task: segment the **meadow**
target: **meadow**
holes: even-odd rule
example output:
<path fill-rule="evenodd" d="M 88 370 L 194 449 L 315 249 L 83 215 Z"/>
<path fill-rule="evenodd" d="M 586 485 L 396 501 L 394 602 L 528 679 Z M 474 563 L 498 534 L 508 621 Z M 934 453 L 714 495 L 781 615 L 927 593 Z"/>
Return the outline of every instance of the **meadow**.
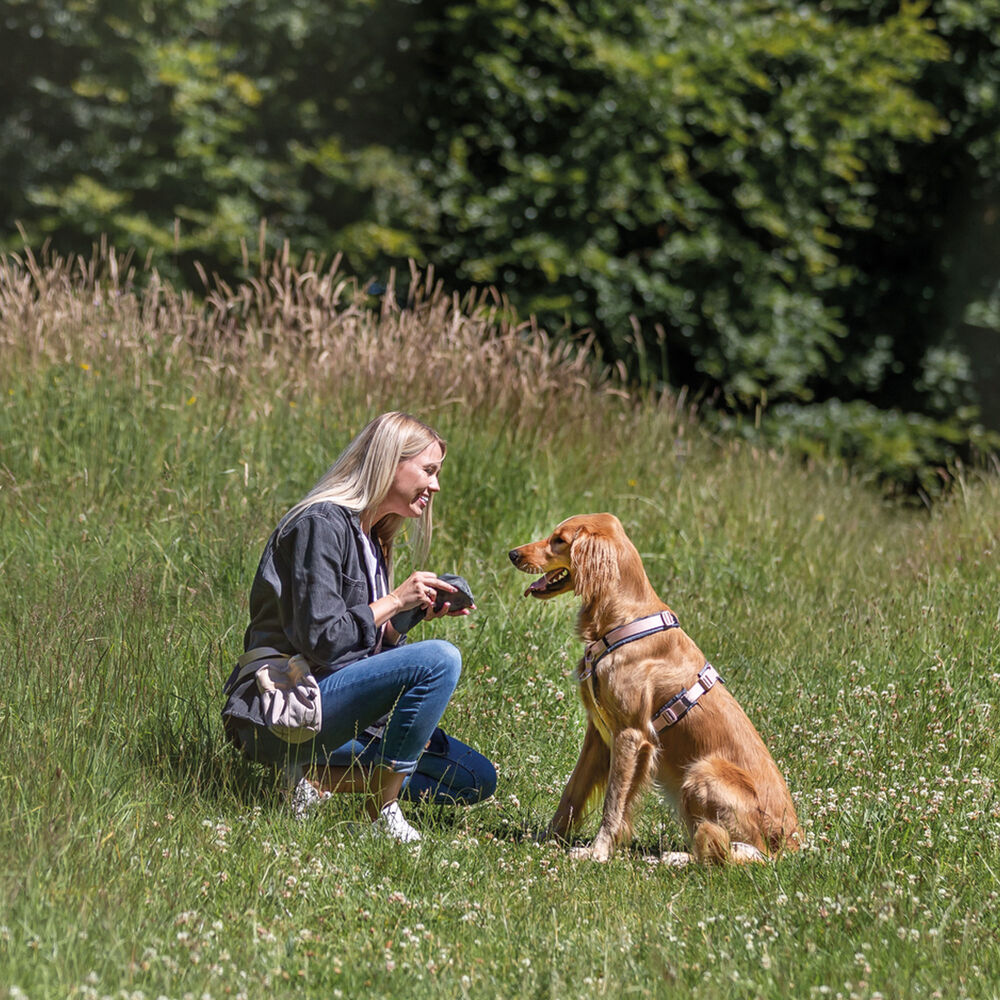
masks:
<path fill-rule="evenodd" d="M 996 707 L 1000 690 L 1000 469 L 962 471 L 949 497 L 929 510 L 898 506 L 837 465 L 806 464 L 705 433 L 685 399 L 626 390 L 614 370 L 595 370 L 585 341 L 567 345 L 514 318 L 499 295 L 453 297 L 427 274 L 405 310 L 367 297 L 331 263 L 265 261 L 257 279 L 195 300 L 149 277 L 141 294 L 131 287 L 131 263 L 106 248 L 89 261 L 7 257 L 0 275 L 0 998 L 524 997 L 983 998 L 1000 996 L 1000 819 Z M 465 575 L 477 595 L 477 613 L 420 627 L 462 647 L 465 671 L 443 725 L 499 762 L 497 796 L 473 809 L 411 809 L 425 840 L 413 849 L 361 836 L 359 802 L 341 795 L 305 824 L 290 818 L 272 775 L 241 760 L 222 740 L 220 686 L 242 648 L 249 584 L 267 534 L 368 418 L 388 408 L 406 408 L 437 426 L 449 441 L 430 567 Z M 672 814 L 650 794 L 638 815 L 635 842 L 605 865 L 571 860 L 562 845 L 538 840 L 576 758 L 585 724 L 571 674 L 579 652 L 573 599 L 531 602 L 505 553 L 575 512 L 616 512 L 642 552 L 650 578 L 759 727 L 787 778 L 806 833 L 802 852 L 765 866 L 671 869 L 657 859 L 684 839 Z"/>

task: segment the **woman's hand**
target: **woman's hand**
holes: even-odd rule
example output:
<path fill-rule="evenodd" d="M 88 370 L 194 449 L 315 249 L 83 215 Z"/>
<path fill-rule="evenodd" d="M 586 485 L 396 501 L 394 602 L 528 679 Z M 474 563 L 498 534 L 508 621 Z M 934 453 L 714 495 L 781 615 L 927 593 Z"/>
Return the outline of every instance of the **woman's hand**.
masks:
<path fill-rule="evenodd" d="M 450 603 L 446 600 L 439 611 L 435 611 L 433 607 L 427 611 L 424 621 L 428 621 L 445 616 L 464 616 L 469 614 L 476 609 L 476 605 L 467 606 L 461 609 L 451 610 Z M 451 588 L 451 592 L 455 592 L 455 588 Z"/>
<path fill-rule="evenodd" d="M 459 593 L 458 588 L 451 584 L 435 577 L 434 587 L 435 591 L 435 598 L 430 607 L 426 607 L 424 622 L 445 616 L 464 616 L 470 614 L 476 607 L 475 603 L 452 610 L 449 595 Z M 443 597 L 443 604 L 435 611 L 435 604 Z M 459 596 L 464 597 L 461 593 Z"/>
<path fill-rule="evenodd" d="M 446 616 L 463 616 L 475 609 L 475 605 L 459 610 L 452 610 L 446 596 L 457 592 L 457 588 L 428 571 L 417 571 L 391 592 L 371 605 L 374 615 L 376 625 L 381 625 L 398 613 L 418 607 L 423 607 L 425 611 L 424 621 Z M 435 611 L 434 606 L 439 593 L 445 596 L 445 600 L 440 610 Z"/>
<path fill-rule="evenodd" d="M 434 573 L 427 571 L 417 571 L 391 592 L 391 596 L 395 597 L 399 603 L 398 611 L 403 611 L 420 606 L 424 607 L 428 617 L 433 613 L 433 607 L 439 592 L 450 593 L 457 592 L 455 587 L 440 579 Z"/>

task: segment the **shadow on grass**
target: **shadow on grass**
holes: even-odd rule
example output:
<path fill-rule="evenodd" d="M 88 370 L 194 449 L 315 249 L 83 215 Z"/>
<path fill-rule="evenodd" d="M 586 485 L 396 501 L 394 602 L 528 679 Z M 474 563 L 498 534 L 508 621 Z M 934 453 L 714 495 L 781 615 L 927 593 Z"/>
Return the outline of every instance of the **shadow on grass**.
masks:
<path fill-rule="evenodd" d="M 154 773 L 178 792 L 192 795 L 214 807 L 219 812 L 249 812 L 257 808 L 272 814 L 285 814 L 281 776 L 276 769 L 248 761 L 236 748 L 226 742 L 220 727 L 217 733 L 178 733 L 168 725 L 138 739 L 135 749 L 138 763 L 149 773 Z M 408 817 L 422 832 L 447 840 L 459 834 L 475 837 L 481 843 L 490 841 L 515 845 L 550 845 L 567 854 L 574 848 L 590 845 L 596 828 L 567 840 L 547 839 L 545 823 L 530 811 L 507 817 L 499 801 L 471 805 L 422 802 L 408 802 L 403 805 Z M 617 850 L 616 856 L 637 859 L 658 859 L 669 852 L 686 850 L 683 844 L 665 833 L 647 833 Z M 361 796 L 343 794 L 323 807 L 329 822 L 356 824 L 360 819 Z"/>
<path fill-rule="evenodd" d="M 191 710 L 182 724 L 176 718 L 160 718 L 155 727 L 137 735 L 129 750 L 140 767 L 181 791 L 222 807 L 251 808 L 276 804 L 280 799 L 280 777 L 278 769 L 249 761 L 225 736 L 221 723 L 193 706 L 188 706 Z"/>
<path fill-rule="evenodd" d="M 282 809 L 282 778 L 279 768 L 250 762 L 225 736 L 220 723 L 190 704 L 183 725 L 175 718 L 161 718 L 155 728 L 137 735 L 130 749 L 141 769 L 157 775 L 177 791 L 189 793 L 221 810 Z M 550 811 L 549 797 L 539 794 L 537 802 L 520 803 L 511 811 L 500 797 L 470 806 L 449 803 L 405 802 L 405 808 L 419 828 L 447 835 L 461 831 L 479 838 L 514 844 L 538 844 L 546 842 L 546 823 L 539 819 Z M 649 857 L 686 849 L 673 832 L 661 827 L 658 831 L 646 830 L 628 845 L 621 845 L 616 854 L 636 857 Z M 584 831 L 568 840 L 553 841 L 565 850 L 589 845 L 596 831 L 596 816 L 584 823 Z M 337 799 L 350 800 L 355 796 L 345 795 Z"/>
<path fill-rule="evenodd" d="M 555 845 L 567 852 L 577 847 L 589 846 L 596 834 L 596 826 L 587 833 L 582 832 L 568 839 L 547 836 L 547 826 L 531 816 L 522 814 L 513 819 L 504 815 L 501 809 L 490 809 L 490 802 L 468 808 L 429 804 L 415 804 L 411 806 L 415 820 L 425 828 L 436 829 L 443 833 L 459 830 L 473 835 L 478 839 L 513 844 L 539 844 Z M 659 856 L 669 852 L 682 852 L 687 850 L 681 838 L 662 832 L 648 833 L 618 848 L 615 855 L 641 857 Z"/>

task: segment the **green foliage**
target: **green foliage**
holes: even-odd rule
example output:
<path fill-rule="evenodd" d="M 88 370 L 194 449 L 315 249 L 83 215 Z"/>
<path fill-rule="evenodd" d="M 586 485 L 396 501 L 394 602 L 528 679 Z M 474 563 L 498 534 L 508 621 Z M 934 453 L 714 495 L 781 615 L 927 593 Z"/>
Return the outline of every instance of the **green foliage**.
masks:
<path fill-rule="evenodd" d="M 753 3 L 640 5 L 624 16 L 618 5 L 519 4 L 513 1 L 467 8 L 449 22 L 454 84 L 434 118 L 441 137 L 431 168 L 449 194 L 461 181 L 460 201 L 441 222 L 456 235 L 432 254 L 464 277 L 495 281 L 533 312 L 557 285 L 574 290 L 562 317 L 574 326 L 596 324 L 609 358 L 630 355 L 631 317 L 664 327 L 665 365 L 677 382 L 709 381 L 745 403 L 765 390 L 791 398 L 809 394 L 812 382 L 823 376 L 846 328 L 823 296 L 854 278 L 854 269 L 837 254 L 843 228 L 868 228 L 874 215 L 873 190 L 863 182 L 898 141 L 927 140 L 945 126 L 937 111 L 908 87 L 924 64 L 945 57 L 945 47 L 911 7 L 871 28 L 837 26 L 823 11 L 801 6 L 785 11 Z M 451 136 L 461 135 L 461 157 L 455 157 Z M 459 176 L 445 170 L 458 159 Z"/>
<path fill-rule="evenodd" d="M 592 329 L 604 359 L 649 384 L 687 385 L 734 413 L 750 412 L 765 399 L 784 408 L 853 400 L 945 421 L 987 392 L 962 370 L 962 345 L 951 337 L 970 303 L 987 301 L 997 282 L 1000 230 L 993 210 L 1000 167 L 1000 0 L 908 2 L 717 0 L 569 3 L 565 0 L 344 0 L 330 8 L 300 0 L 177 0 L 130 3 L 8 0 L 0 36 L 0 177 L 0 249 L 45 241 L 64 252 L 81 252 L 102 237 L 151 257 L 160 273 L 200 287 L 200 272 L 248 278 L 246 244 L 343 258 L 362 280 L 429 264 L 451 288 L 494 284 L 522 315 L 535 314 L 549 330 Z"/>
<path fill-rule="evenodd" d="M 832 371 L 825 393 L 935 414 L 948 414 L 969 402 L 970 391 L 983 404 L 992 391 L 987 384 L 966 377 L 942 407 L 939 392 L 926 391 L 942 349 L 965 348 L 957 334 L 969 305 L 988 299 L 996 287 L 1000 234 L 994 206 L 1000 163 L 1000 4 L 993 0 L 971 6 L 962 0 L 937 0 L 924 6 L 936 33 L 948 46 L 949 58 L 924 65 L 912 88 L 939 109 L 948 127 L 931 142 L 896 143 L 889 159 L 867 179 L 875 190 L 873 225 L 869 231 L 844 235 L 843 255 L 858 262 L 857 277 L 836 299 L 850 333 L 842 364 Z M 855 23 L 866 24 L 881 18 L 896 5 L 842 0 L 834 6 Z"/>
<path fill-rule="evenodd" d="M 719 414 L 713 422 L 754 442 L 780 446 L 783 451 L 813 461 L 843 460 L 864 479 L 878 483 L 888 495 L 926 504 L 948 492 L 961 472 L 964 461 L 972 461 L 1000 452 L 1000 435 L 974 422 L 975 411 L 960 411 L 949 419 L 884 409 L 859 400 L 847 403 L 834 400 L 808 406 L 780 405 L 772 409 L 753 427 Z"/>

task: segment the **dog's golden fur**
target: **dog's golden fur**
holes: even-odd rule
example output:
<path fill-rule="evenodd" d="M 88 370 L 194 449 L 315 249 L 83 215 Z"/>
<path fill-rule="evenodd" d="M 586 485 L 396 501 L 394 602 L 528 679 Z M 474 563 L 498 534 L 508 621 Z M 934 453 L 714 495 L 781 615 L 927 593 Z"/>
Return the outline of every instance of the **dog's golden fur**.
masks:
<path fill-rule="evenodd" d="M 691 852 L 697 860 L 720 863 L 753 860 L 798 846 L 799 828 L 789 790 L 764 742 L 729 690 L 716 683 L 680 721 L 656 734 L 651 721 L 653 714 L 682 689 L 690 689 L 707 660 L 698 647 L 679 626 L 622 645 L 601 657 L 592 676 L 578 685 L 589 718 L 581 752 L 548 830 L 564 839 L 583 816 L 588 801 L 605 789 L 602 821 L 592 844 L 573 853 L 606 861 L 618 844 L 631 838 L 630 816 L 637 797 L 652 779 L 677 809 L 688 830 Z M 668 609 L 650 584 L 639 555 L 616 517 L 610 514 L 577 515 L 562 522 L 548 538 L 513 549 L 508 555 L 520 571 L 545 574 L 524 592 L 543 599 L 572 591 L 582 600 L 578 623 L 579 636 L 589 644 L 618 626 Z"/>

